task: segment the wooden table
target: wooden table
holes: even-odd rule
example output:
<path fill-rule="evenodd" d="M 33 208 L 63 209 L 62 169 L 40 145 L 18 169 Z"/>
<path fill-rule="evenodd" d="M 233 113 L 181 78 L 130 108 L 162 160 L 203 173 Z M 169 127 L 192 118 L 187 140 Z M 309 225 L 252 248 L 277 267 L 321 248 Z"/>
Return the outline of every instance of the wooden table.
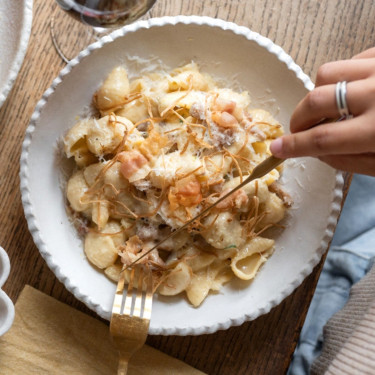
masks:
<path fill-rule="evenodd" d="M 50 39 L 49 21 L 52 13 L 53 1 L 34 0 L 33 25 L 27 54 L 13 89 L 0 112 L 0 244 L 9 252 L 12 268 L 10 277 L 4 288 L 14 302 L 26 283 L 80 310 L 95 315 L 74 298 L 56 278 L 40 255 L 31 237 L 24 217 L 19 188 L 19 160 L 23 136 L 36 103 L 58 73 L 65 65 L 56 53 Z M 371 0 L 263 0 L 160 0 L 145 18 L 169 15 L 203 15 L 225 19 L 247 27 L 271 39 L 280 46 L 314 79 L 319 66 L 326 61 L 347 58 L 375 44 L 374 20 L 375 16 L 375 3 Z M 288 367 L 322 267 L 322 261 L 314 271 L 294 293 L 268 314 L 241 326 L 212 334 L 194 337 L 160 336 L 148 337 L 149 344 L 210 374 L 284 374 Z M 346 190 L 350 184 L 347 177 Z"/>

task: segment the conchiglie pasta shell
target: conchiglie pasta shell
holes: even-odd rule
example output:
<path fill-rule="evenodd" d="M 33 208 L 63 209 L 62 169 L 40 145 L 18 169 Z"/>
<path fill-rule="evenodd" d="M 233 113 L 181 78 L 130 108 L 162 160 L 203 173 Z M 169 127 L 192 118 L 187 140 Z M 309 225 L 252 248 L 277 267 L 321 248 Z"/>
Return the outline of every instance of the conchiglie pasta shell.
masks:
<path fill-rule="evenodd" d="M 223 284 L 229 281 L 233 276 L 233 274 L 230 267 L 229 261 L 214 261 L 208 268 L 208 275 L 212 281 L 211 288 L 211 289 L 215 291 L 219 291 Z"/>
<path fill-rule="evenodd" d="M 212 246 L 218 249 L 223 249 L 229 246 L 235 245 L 236 247 L 240 247 L 244 243 L 244 239 L 242 234 L 243 230 L 242 226 L 238 219 L 233 215 L 229 212 L 223 212 L 218 214 L 212 213 L 204 219 L 204 225 L 208 227 L 202 233 L 202 237 Z"/>
<path fill-rule="evenodd" d="M 192 272 L 190 267 L 184 262 L 180 262 L 171 272 L 161 284 L 158 289 L 158 292 L 162 295 L 176 295 L 180 293 L 186 289 L 189 285 L 191 281 L 192 276 Z"/>
<path fill-rule="evenodd" d="M 132 128 L 133 124 L 126 118 L 117 116 L 106 116 L 97 120 L 93 119 L 90 123 L 89 130 L 87 136 L 87 145 L 89 150 L 94 154 L 100 156 L 116 151 L 115 150 L 122 140 L 126 130 Z"/>
<path fill-rule="evenodd" d="M 115 282 L 117 283 L 119 279 L 120 275 L 123 265 L 121 262 L 117 261 L 115 264 L 111 265 L 104 270 L 105 275 L 110 279 Z M 129 284 L 131 270 L 127 269 L 125 271 L 124 269 L 125 284 Z"/>
<path fill-rule="evenodd" d="M 85 247 L 85 253 L 90 262 L 91 262 L 100 269 L 107 268 L 115 263 L 118 257 L 118 247 L 124 240 L 124 235 L 121 231 L 121 225 L 117 222 L 113 221 L 108 223 L 106 227 L 103 229 L 102 233 L 113 233 L 113 235 L 104 235 L 100 233 L 90 232 L 86 235 L 84 249 Z"/>
<path fill-rule="evenodd" d="M 102 111 L 110 109 L 115 107 L 124 103 L 126 97 L 129 93 L 129 82 L 126 70 L 120 66 L 112 70 L 94 96 L 94 101 L 97 108 Z"/>
<path fill-rule="evenodd" d="M 229 281 L 233 277 L 233 273 L 228 265 L 228 262 L 219 261 L 215 261 L 208 266 L 202 269 L 196 274 L 194 274 L 189 285 L 186 290 L 187 297 L 192 304 L 196 307 L 200 305 L 207 296 L 210 290 L 219 291 L 223 284 Z"/>
<path fill-rule="evenodd" d="M 201 161 L 196 156 L 189 154 L 184 154 L 182 155 L 177 151 L 164 155 L 160 155 L 155 161 L 152 170 L 150 174 L 150 180 L 154 186 L 158 188 L 162 188 L 168 185 L 172 184 L 176 176 L 176 171 L 181 174 L 187 174 L 192 171 L 197 169 L 202 166 Z"/>
<path fill-rule="evenodd" d="M 135 100 L 127 104 L 122 108 L 120 110 L 116 111 L 116 115 L 118 115 L 124 117 L 128 119 L 134 123 L 136 123 L 149 117 L 148 108 L 143 98 Z"/>
<path fill-rule="evenodd" d="M 192 269 L 193 271 L 197 271 L 211 264 L 216 258 L 216 256 L 212 254 L 202 252 L 202 253 L 188 260 L 187 261 L 187 262 Z"/>
<path fill-rule="evenodd" d="M 118 256 L 116 248 L 112 240 L 109 236 L 98 236 L 93 233 L 89 233 L 85 239 L 85 252 L 88 259 L 92 263 L 99 268 L 103 269 L 115 263 Z"/>
<path fill-rule="evenodd" d="M 129 184 L 127 180 L 125 179 L 120 171 L 121 163 L 119 162 L 115 162 L 106 172 L 104 178 L 104 182 L 109 185 L 113 186 L 116 190 L 124 190 L 128 188 Z"/>
<path fill-rule="evenodd" d="M 118 282 L 122 267 L 123 266 L 119 263 L 115 263 L 115 264 L 108 266 L 104 271 L 104 272 L 108 278 L 115 282 Z"/>
<path fill-rule="evenodd" d="M 195 70 L 187 70 L 176 75 L 168 79 L 168 85 L 169 91 L 186 90 L 190 88 L 194 90 L 200 90 L 205 91 L 208 87 L 208 83 L 203 75 L 199 72 Z"/>
<path fill-rule="evenodd" d="M 90 152 L 87 146 L 86 137 L 89 130 L 90 120 L 83 120 L 74 125 L 68 132 L 64 138 L 64 150 L 68 158 L 74 156 L 76 164 L 80 167 L 82 167 L 90 164 L 96 161 L 96 157 Z"/>
<path fill-rule="evenodd" d="M 198 307 L 203 301 L 207 296 L 211 288 L 212 281 L 207 278 L 206 276 L 202 275 L 193 275 L 190 283 L 186 290 L 187 297 L 194 307 Z"/>
<path fill-rule="evenodd" d="M 183 249 L 184 257 L 185 258 L 183 258 L 186 262 L 191 268 L 193 272 L 199 271 L 200 270 L 210 265 L 216 258 L 214 254 L 202 251 L 194 246 L 191 246 L 187 249 Z"/>
<path fill-rule="evenodd" d="M 254 278 L 261 265 L 267 260 L 267 257 L 271 254 L 274 243 L 274 240 L 258 237 L 257 237 L 245 244 L 245 245 L 232 260 L 231 265 L 232 270 L 235 275 L 239 278 L 243 280 L 249 280 Z"/>
<path fill-rule="evenodd" d="M 282 200 L 274 193 L 270 193 L 269 199 L 264 204 L 263 210 L 266 214 L 260 223 L 258 228 L 262 228 L 269 224 L 274 224 L 279 222 L 283 219 L 285 215 L 286 209 Z"/>
<path fill-rule="evenodd" d="M 87 185 L 90 187 L 94 184 L 96 179 L 100 172 L 102 170 L 106 163 L 97 163 L 87 166 L 83 171 L 84 175 Z"/>
<path fill-rule="evenodd" d="M 91 204 L 85 202 L 85 196 L 84 198 L 85 193 L 88 189 L 88 186 L 84 177 L 84 173 L 80 170 L 73 174 L 73 175 L 68 181 L 66 191 L 67 198 L 71 206 L 75 211 L 80 212 L 86 212 L 90 210 Z"/>
<path fill-rule="evenodd" d="M 252 118 L 253 122 L 257 124 L 257 128 L 266 135 L 268 139 L 273 139 L 279 137 L 284 134 L 283 127 L 273 117 L 268 111 L 261 109 L 253 109 L 248 112 Z"/>
<path fill-rule="evenodd" d="M 190 110 L 193 103 L 198 102 L 205 102 L 205 98 L 206 94 L 200 91 L 176 91 L 167 94 L 161 97 L 158 108 L 160 114 L 169 109 L 173 109 L 176 106 Z"/>
<path fill-rule="evenodd" d="M 69 130 L 64 138 L 64 150 L 68 158 L 69 157 L 74 156 L 76 149 L 81 147 L 80 146 L 76 144 L 82 140 L 84 140 L 88 133 L 89 125 L 89 120 L 84 120 L 78 122 L 70 129 Z"/>

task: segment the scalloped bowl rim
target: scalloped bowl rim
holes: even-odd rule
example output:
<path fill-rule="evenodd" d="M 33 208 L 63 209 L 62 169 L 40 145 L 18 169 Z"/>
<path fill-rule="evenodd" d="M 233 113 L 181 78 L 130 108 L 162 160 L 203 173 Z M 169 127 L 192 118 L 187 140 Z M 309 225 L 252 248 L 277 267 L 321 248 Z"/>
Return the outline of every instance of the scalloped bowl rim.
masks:
<path fill-rule="evenodd" d="M 307 90 L 312 90 L 314 86 L 310 79 L 285 51 L 269 39 L 243 26 L 239 26 L 233 23 L 208 17 L 192 16 L 181 16 L 169 17 L 153 18 L 146 21 L 139 21 L 115 31 L 89 46 L 84 50 L 65 67 L 55 79 L 39 101 L 32 116 L 26 132 L 22 148 L 20 173 L 22 202 L 29 229 L 36 245 L 49 267 L 56 276 L 75 297 L 104 318 L 108 319 L 110 312 L 103 309 L 99 304 L 94 302 L 89 296 L 82 294 L 77 286 L 71 284 L 69 279 L 64 275 L 59 267 L 55 262 L 46 245 L 40 237 L 37 220 L 33 212 L 33 208 L 30 200 L 28 186 L 29 182 L 28 161 L 28 154 L 33 132 L 39 116 L 49 97 L 67 74 L 84 58 L 94 51 L 118 38 L 141 29 L 169 25 L 175 25 L 181 23 L 187 25 L 203 25 L 231 31 L 238 35 L 245 36 L 248 40 L 253 41 L 275 56 L 286 65 L 288 69 L 294 72 L 296 76 L 304 85 Z M 267 313 L 293 292 L 311 272 L 318 263 L 328 246 L 333 234 L 341 208 L 343 181 L 343 173 L 336 171 L 336 176 L 330 215 L 328 219 L 328 225 L 319 247 L 312 258 L 298 274 L 293 282 L 286 286 L 282 293 L 276 298 L 272 300 L 265 306 L 252 314 L 241 313 L 234 317 L 214 324 L 202 326 L 198 328 L 150 328 L 150 334 L 167 335 L 196 335 L 212 333 L 218 330 L 223 330 L 233 326 L 238 326 L 247 321 L 253 320 L 262 315 Z"/>
<path fill-rule="evenodd" d="M 33 0 L 24 0 L 23 16 L 24 20 L 23 26 L 21 32 L 18 48 L 9 70 L 8 79 L 4 84 L 0 91 L 0 108 L 6 100 L 13 86 L 23 62 L 26 53 L 30 35 L 31 31 L 32 21 L 32 16 Z"/>
<path fill-rule="evenodd" d="M 5 306 L 5 316 L 0 317 L 0 336 L 6 333 L 10 328 L 14 320 L 15 313 L 14 306 L 12 301 L 5 292 L 1 289 L 8 277 L 10 272 L 10 263 L 9 258 L 5 250 L 0 246 L 0 270 L 4 271 L 0 276 L 0 304 L 4 304 L 2 305 Z"/>

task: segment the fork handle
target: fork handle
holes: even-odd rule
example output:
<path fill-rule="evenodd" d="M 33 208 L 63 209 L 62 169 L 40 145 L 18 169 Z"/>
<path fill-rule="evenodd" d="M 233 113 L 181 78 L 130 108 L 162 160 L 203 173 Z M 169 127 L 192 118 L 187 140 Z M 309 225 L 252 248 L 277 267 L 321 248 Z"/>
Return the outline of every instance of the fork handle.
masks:
<path fill-rule="evenodd" d="M 118 370 L 117 375 L 125 375 L 127 374 L 128 366 L 128 359 L 122 358 L 120 357 L 118 366 Z"/>

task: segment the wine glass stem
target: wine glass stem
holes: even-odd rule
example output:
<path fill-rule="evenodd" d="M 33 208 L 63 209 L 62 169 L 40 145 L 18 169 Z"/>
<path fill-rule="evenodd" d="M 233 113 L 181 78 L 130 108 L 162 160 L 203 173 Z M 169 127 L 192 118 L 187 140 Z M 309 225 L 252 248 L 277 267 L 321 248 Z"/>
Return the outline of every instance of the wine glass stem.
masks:
<path fill-rule="evenodd" d="M 69 60 L 64 54 L 59 47 L 56 39 L 55 32 L 54 23 L 55 19 L 54 14 L 51 16 L 50 25 L 50 33 L 53 45 L 54 45 L 56 51 L 61 58 L 65 63 L 69 63 Z"/>

